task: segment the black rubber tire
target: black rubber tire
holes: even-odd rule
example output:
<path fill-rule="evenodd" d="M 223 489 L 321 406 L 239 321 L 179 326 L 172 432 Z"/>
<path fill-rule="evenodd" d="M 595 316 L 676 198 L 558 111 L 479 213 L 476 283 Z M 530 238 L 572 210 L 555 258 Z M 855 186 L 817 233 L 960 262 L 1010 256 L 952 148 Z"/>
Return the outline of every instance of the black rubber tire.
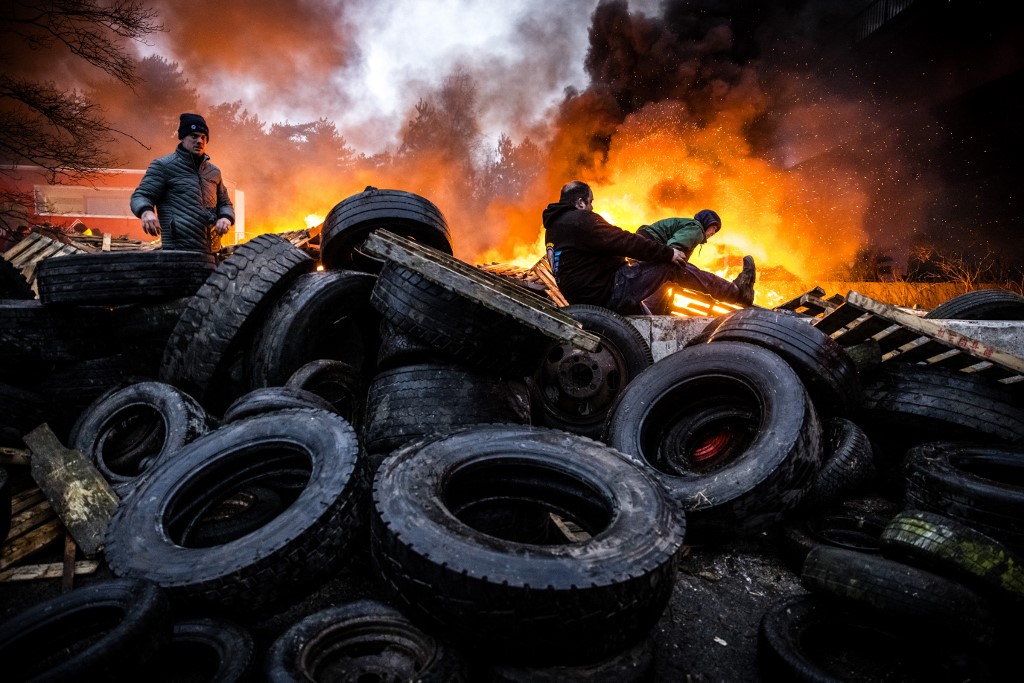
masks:
<path fill-rule="evenodd" d="M 512 316 L 493 310 L 450 289 L 437 284 L 393 261 L 387 261 L 380 273 L 371 297 L 372 304 L 394 327 L 415 337 L 444 353 L 447 358 L 487 371 L 510 376 L 527 376 L 533 374 L 539 363 L 548 337 Z"/>
<path fill-rule="evenodd" d="M 453 251 L 450 231 L 444 216 L 438 207 L 422 196 L 405 191 L 367 187 L 363 192 L 347 197 L 332 208 L 324 220 L 321 236 L 321 261 L 328 270 L 350 269 L 376 273 L 381 270 L 381 261 L 361 249 L 362 242 L 375 230 L 382 229 L 451 255 Z"/>
<path fill-rule="evenodd" d="M 222 409 L 241 392 L 228 376 L 232 364 L 241 357 L 249 341 L 249 336 L 265 311 L 294 279 L 313 268 L 313 259 L 277 234 L 262 234 L 241 245 L 219 265 L 193 297 L 168 339 L 159 376 L 161 381 L 178 386 L 215 412 Z"/>
<path fill-rule="evenodd" d="M 112 307 L 111 312 L 112 323 L 123 343 L 131 345 L 148 344 L 158 344 L 161 353 L 182 314 L 191 302 L 191 297 L 179 298 L 143 303 L 128 304 Z"/>
<path fill-rule="evenodd" d="M 1024 410 L 1004 386 L 984 376 L 937 367 L 891 363 L 886 363 L 876 370 L 872 379 L 866 383 L 862 409 L 855 420 L 868 435 L 881 458 L 875 460 L 882 466 L 902 460 L 908 449 L 927 441 L 960 440 L 986 442 L 1024 442 Z"/>
<path fill-rule="evenodd" d="M 985 631 L 991 623 L 991 614 L 986 603 L 976 592 L 956 581 L 873 553 L 863 553 L 848 549 L 818 545 L 811 549 L 805 560 L 801 577 L 801 584 L 812 592 L 826 594 L 842 600 L 856 603 L 893 615 L 945 626 L 982 639 L 986 638 Z"/>
<path fill-rule="evenodd" d="M 778 534 L 780 555 L 784 562 L 795 574 L 800 575 L 807 555 L 814 546 L 821 545 L 842 548 L 864 553 L 881 553 L 881 534 L 896 512 L 896 505 L 879 499 L 880 504 L 874 509 L 856 509 L 856 501 L 847 501 L 834 510 L 814 512 L 787 522 L 781 526 Z"/>
<path fill-rule="evenodd" d="M 0 300 L 0 346 L 5 350 L 0 362 L 0 369 L 16 370 L 25 363 L 82 360 L 110 354 L 112 348 L 118 348 L 114 336 L 109 307 L 75 306 L 59 310 L 44 305 L 38 300 Z"/>
<path fill-rule="evenodd" d="M 209 431 L 210 423 L 206 412 L 198 402 L 177 388 L 161 382 L 149 381 L 132 384 L 106 392 L 83 411 L 71 428 L 68 444 L 88 457 L 121 497 L 129 495 L 142 474 L 178 452 L 185 446 Z"/>
<path fill-rule="evenodd" d="M 181 543 L 188 547 L 208 547 L 223 545 L 255 531 L 277 516 L 284 509 L 286 500 L 291 500 L 286 486 L 282 491 L 283 482 L 271 481 L 265 485 L 248 487 L 223 500 L 203 513 L 187 531 Z"/>
<path fill-rule="evenodd" d="M 374 600 L 360 600 L 318 611 L 302 618 L 277 638 L 268 650 L 265 666 L 266 679 L 270 683 L 305 683 L 309 681 L 415 681 L 419 683 L 467 683 L 471 680 L 466 664 L 457 653 L 414 624 L 397 609 Z"/>
<path fill-rule="evenodd" d="M 1006 546 L 978 531 L 949 517 L 925 511 L 909 510 L 896 515 L 885 528 L 880 537 L 883 554 L 964 583 L 989 596 L 997 606 L 1009 602 L 1017 610 L 1024 601 L 1024 566 Z"/>
<path fill-rule="evenodd" d="M 797 505 L 822 461 L 822 430 L 815 409 L 795 372 L 781 357 L 766 349 L 747 343 L 724 341 L 684 348 L 662 359 L 636 377 L 620 395 L 609 416 L 605 441 L 614 448 L 638 458 L 656 473 L 669 493 L 687 509 L 691 544 L 712 543 L 772 526 Z M 707 444 L 720 446 L 703 460 Z"/>
<path fill-rule="evenodd" d="M 595 351 L 582 350 L 566 342 L 553 341 L 549 343 L 530 385 L 534 424 L 556 428 L 597 439 L 601 438 L 609 411 L 614 400 L 630 381 L 653 364 L 653 356 L 648 342 L 626 318 L 606 308 L 588 305 L 570 305 L 561 311 L 581 323 L 583 329 L 600 337 L 602 345 Z"/>
<path fill-rule="evenodd" d="M 34 391 L 0 381 L 0 445 L 23 448 L 22 436 L 31 431 L 46 421 L 47 414 L 45 401 L 41 395 Z"/>
<path fill-rule="evenodd" d="M 36 264 L 35 276 L 40 299 L 45 304 L 78 304 L 111 305 L 193 296 L 214 270 L 216 263 L 214 255 L 201 252 L 178 250 L 153 250 L 149 251 L 116 251 L 76 254 L 42 259 Z"/>
<path fill-rule="evenodd" d="M 380 346 L 378 350 L 377 371 L 383 371 L 406 365 L 445 362 L 449 360 L 443 353 L 429 343 L 421 341 L 415 336 L 407 333 L 397 328 L 385 318 L 381 320 L 380 335 Z"/>
<path fill-rule="evenodd" d="M 285 388 L 309 391 L 321 397 L 331 404 L 333 410 L 346 419 L 358 433 L 361 429 L 366 400 L 367 384 L 356 369 L 344 362 L 335 360 L 314 360 L 300 367 L 290 376 L 285 384 Z"/>
<path fill-rule="evenodd" d="M 343 419 L 332 413 L 313 409 L 280 411 L 229 423 L 193 442 L 154 469 L 139 484 L 132 496 L 121 501 L 107 528 L 106 558 L 115 575 L 145 578 L 167 588 L 173 598 L 216 605 L 249 613 L 292 594 L 311 591 L 343 562 L 346 549 L 361 533 L 365 511 L 367 486 L 355 433 Z M 241 490 L 270 483 L 296 471 L 305 472 L 306 483 L 278 516 L 248 535 L 217 546 L 200 548 L 184 546 L 190 529 L 213 507 Z"/>
<path fill-rule="evenodd" d="M 801 683 L 838 683 L 842 681 L 860 681 L 866 683 L 921 683 L 987 680 L 983 659 L 968 656 L 962 641 L 919 623 L 907 623 L 855 605 L 837 604 L 818 595 L 800 595 L 780 601 L 766 611 L 759 623 L 757 657 L 763 681 L 791 681 Z"/>
<path fill-rule="evenodd" d="M 653 638 L 646 638 L 639 643 L 607 658 L 593 663 L 577 666 L 558 666 L 542 668 L 530 668 L 513 665 L 492 665 L 487 667 L 485 679 L 490 683 L 638 683 L 649 680 L 655 657 Z"/>
<path fill-rule="evenodd" d="M 369 302 L 376 279 L 373 275 L 353 271 L 313 272 L 298 276 L 285 293 L 269 308 L 262 323 L 253 336 L 245 361 L 250 387 L 282 386 L 294 372 L 308 362 L 324 359 L 344 361 L 359 371 L 362 377 L 369 379 L 375 372 L 379 342 L 380 316 Z"/>
<path fill-rule="evenodd" d="M 823 420 L 823 430 L 825 457 L 823 465 L 812 481 L 800 505 L 800 509 L 805 512 L 824 509 L 837 504 L 843 500 L 865 492 L 876 479 L 878 475 L 871 443 L 864 431 L 855 423 L 843 417 L 831 417 Z"/>
<path fill-rule="evenodd" d="M 136 680 L 151 683 L 180 683 L 184 681 L 201 681 L 205 683 L 244 683 L 251 680 L 255 667 L 255 646 L 253 637 L 248 630 L 234 622 L 218 617 L 192 617 L 179 619 L 174 622 L 171 641 L 165 649 L 140 672 Z"/>
<path fill-rule="evenodd" d="M 155 381 L 156 366 L 146 367 L 144 359 L 139 356 L 122 352 L 115 355 L 75 361 L 63 361 L 55 363 L 47 374 L 40 379 L 35 387 L 48 405 L 47 422 L 62 441 L 68 440 L 75 423 L 83 412 L 104 394 L 140 382 Z"/>
<path fill-rule="evenodd" d="M 1003 289 L 985 289 L 967 292 L 949 299 L 925 314 L 924 318 L 931 319 L 978 320 L 1024 320 L 1024 296 L 1012 291 Z"/>
<path fill-rule="evenodd" d="M 21 270 L 0 255 L 0 299 L 22 300 L 33 299 L 37 296 Z"/>
<path fill-rule="evenodd" d="M 757 308 L 739 309 L 722 317 L 711 333 L 705 332 L 709 343 L 720 341 L 736 341 L 750 343 L 769 349 L 782 357 L 796 372 L 807 389 L 821 417 L 847 416 L 855 412 L 860 403 L 862 391 L 856 365 L 845 350 L 832 338 L 809 323 L 807 319 L 793 313 Z"/>
<path fill-rule="evenodd" d="M 145 581 L 114 579 L 86 585 L 36 604 L 0 624 L 0 654 L 5 680 L 53 683 L 68 681 L 129 681 L 145 662 L 155 656 L 170 641 L 172 629 L 171 610 L 166 594 L 157 587 Z"/>
<path fill-rule="evenodd" d="M 905 463 L 906 504 L 908 508 L 935 512 L 954 519 L 1007 545 L 1017 554 L 1024 555 L 1024 450 L 1023 446 L 989 446 L 969 443 L 935 442 L 915 447 L 908 452 Z"/>
<path fill-rule="evenodd" d="M 361 436 L 363 446 L 370 454 L 386 454 L 420 437 L 437 432 L 445 432 L 453 428 L 482 423 L 530 424 L 529 396 L 524 384 L 451 363 L 402 366 L 378 373 L 371 383 L 367 393 L 365 414 Z"/>
<path fill-rule="evenodd" d="M 334 413 L 334 407 L 324 399 L 312 392 L 304 390 L 277 386 L 271 386 L 252 390 L 235 400 L 224 413 L 221 422 L 223 424 L 259 414 L 294 408 L 315 408 Z"/>
<path fill-rule="evenodd" d="M 526 666 L 579 665 L 598 661 L 641 641 L 662 615 L 672 590 L 685 531 L 685 516 L 652 475 L 628 457 L 590 439 L 558 430 L 526 426 L 481 425 L 416 441 L 385 460 L 375 476 L 371 514 L 371 552 L 398 607 L 428 631 L 493 662 Z M 495 510 L 543 509 L 577 525 L 587 536 L 586 540 L 539 545 L 495 536 L 478 528 L 477 521 Z"/>

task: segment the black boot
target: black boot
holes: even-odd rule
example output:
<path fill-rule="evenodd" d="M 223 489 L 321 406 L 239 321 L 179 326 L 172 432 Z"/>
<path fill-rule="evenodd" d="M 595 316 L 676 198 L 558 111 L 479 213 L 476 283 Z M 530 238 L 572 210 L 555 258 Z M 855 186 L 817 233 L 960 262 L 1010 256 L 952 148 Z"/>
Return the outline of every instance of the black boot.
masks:
<path fill-rule="evenodd" d="M 749 306 L 753 304 L 754 298 L 754 284 L 756 280 L 756 270 L 753 257 L 748 255 L 743 257 L 743 267 L 742 271 L 733 281 L 738 290 L 738 303 Z"/>

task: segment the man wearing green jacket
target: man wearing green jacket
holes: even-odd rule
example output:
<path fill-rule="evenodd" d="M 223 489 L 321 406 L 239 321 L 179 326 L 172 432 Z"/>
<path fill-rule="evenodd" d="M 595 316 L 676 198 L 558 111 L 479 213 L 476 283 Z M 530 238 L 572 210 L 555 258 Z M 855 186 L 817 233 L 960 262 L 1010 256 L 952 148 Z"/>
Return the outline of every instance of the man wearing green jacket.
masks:
<path fill-rule="evenodd" d="M 743 258 L 743 270 L 732 283 L 716 275 L 700 269 L 689 262 L 694 250 L 719 231 L 722 224 L 719 214 L 709 209 L 702 209 L 693 218 L 677 217 L 665 218 L 637 229 L 638 234 L 684 252 L 687 258 L 686 264 L 680 268 L 680 273 L 672 279 L 679 285 L 704 292 L 721 301 L 752 305 L 754 298 L 754 283 L 756 279 L 756 271 L 753 258 L 748 255 Z"/>

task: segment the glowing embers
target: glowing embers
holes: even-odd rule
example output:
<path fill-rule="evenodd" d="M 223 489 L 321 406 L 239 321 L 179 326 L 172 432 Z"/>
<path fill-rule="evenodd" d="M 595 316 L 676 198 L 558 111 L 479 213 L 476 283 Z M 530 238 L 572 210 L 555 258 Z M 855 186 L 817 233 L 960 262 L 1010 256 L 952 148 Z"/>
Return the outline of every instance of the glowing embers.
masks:
<path fill-rule="evenodd" d="M 717 317 L 744 307 L 738 305 L 719 301 L 707 294 L 684 288 L 672 289 L 668 290 L 670 305 L 669 314 L 681 317 Z"/>

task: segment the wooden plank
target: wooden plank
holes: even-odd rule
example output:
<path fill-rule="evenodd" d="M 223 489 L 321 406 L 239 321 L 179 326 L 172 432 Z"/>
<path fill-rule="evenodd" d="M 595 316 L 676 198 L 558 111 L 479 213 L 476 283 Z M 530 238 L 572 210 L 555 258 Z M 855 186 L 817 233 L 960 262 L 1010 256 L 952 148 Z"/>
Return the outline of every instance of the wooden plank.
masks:
<path fill-rule="evenodd" d="M 891 305 L 876 301 L 856 292 L 849 292 L 848 301 L 870 312 L 956 348 L 967 354 L 1008 368 L 1020 373 L 1024 373 L 1024 358 L 1017 357 L 974 338 L 959 333 L 945 327 L 940 319 L 928 319 L 904 312 Z"/>
<path fill-rule="evenodd" d="M 833 337 L 842 346 L 857 344 L 875 337 L 880 333 L 894 326 L 894 324 L 884 318 L 877 316 L 870 316 L 849 329 L 838 334 Z"/>
<path fill-rule="evenodd" d="M 923 337 L 918 333 L 903 327 L 897 327 L 890 333 L 877 338 L 881 350 L 884 354 L 896 350 Z"/>
<path fill-rule="evenodd" d="M 41 490 L 37 487 L 33 487 L 21 492 L 12 497 L 12 515 L 16 514 L 40 502 L 45 501 L 45 496 Z"/>
<path fill-rule="evenodd" d="M 364 241 L 363 246 L 372 255 L 391 260 L 420 274 L 427 279 L 497 312 L 510 316 L 550 337 L 568 342 L 584 350 L 595 351 L 600 347 L 600 337 L 584 330 L 579 322 L 563 312 L 550 301 L 505 281 L 501 277 L 463 263 L 444 253 L 427 248 L 383 230 L 376 230 Z"/>
<path fill-rule="evenodd" d="M 77 550 L 76 544 L 70 533 L 65 533 L 65 539 L 63 560 L 62 573 L 62 592 L 66 593 L 72 590 L 74 584 L 75 568 L 75 557 Z"/>
<path fill-rule="evenodd" d="M 8 538 L 0 552 L 0 569 L 4 569 L 43 548 L 59 538 L 63 532 L 63 527 L 58 519 L 54 519 L 27 534 L 14 538 Z"/>
<path fill-rule="evenodd" d="M 17 515 L 12 515 L 9 536 L 11 538 L 17 537 L 25 534 L 47 522 L 57 518 L 49 502 L 44 499 L 40 502 L 26 509 L 22 510 Z"/>
<path fill-rule="evenodd" d="M 61 578 L 64 571 L 64 563 L 46 563 L 42 564 L 23 565 L 10 568 L 0 572 L 0 582 L 14 582 Z M 74 575 L 79 576 L 92 575 L 98 570 L 100 563 L 94 560 L 81 560 L 74 563 Z"/>
<path fill-rule="evenodd" d="M 101 251 L 106 252 L 111 251 L 111 237 L 110 233 L 104 233 L 102 240 L 102 244 Z"/>
<path fill-rule="evenodd" d="M 923 343 L 905 350 L 893 356 L 894 357 L 899 356 L 899 362 L 916 363 L 925 361 L 949 350 L 949 346 L 935 341 L 926 337 L 922 337 Z"/>
<path fill-rule="evenodd" d="M 864 311 L 848 303 L 844 303 L 838 307 L 828 315 L 815 321 L 813 325 L 822 331 L 830 335 L 842 329 L 859 318 L 864 315 Z"/>
<path fill-rule="evenodd" d="M 23 465 L 29 464 L 29 458 L 30 450 L 4 446 L 0 448 L 0 465 L 6 466 Z"/>
<path fill-rule="evenodd" d="M 23 436 L 23 441 L 32 450 L 31 475 L 50 502 L 59 517 L 87 557 L 92 557 L 102 549 L 106 527 L 118 503 L 118 497 L 90 460 L 79 451 L 65 448 L 46 423 Z"/>

